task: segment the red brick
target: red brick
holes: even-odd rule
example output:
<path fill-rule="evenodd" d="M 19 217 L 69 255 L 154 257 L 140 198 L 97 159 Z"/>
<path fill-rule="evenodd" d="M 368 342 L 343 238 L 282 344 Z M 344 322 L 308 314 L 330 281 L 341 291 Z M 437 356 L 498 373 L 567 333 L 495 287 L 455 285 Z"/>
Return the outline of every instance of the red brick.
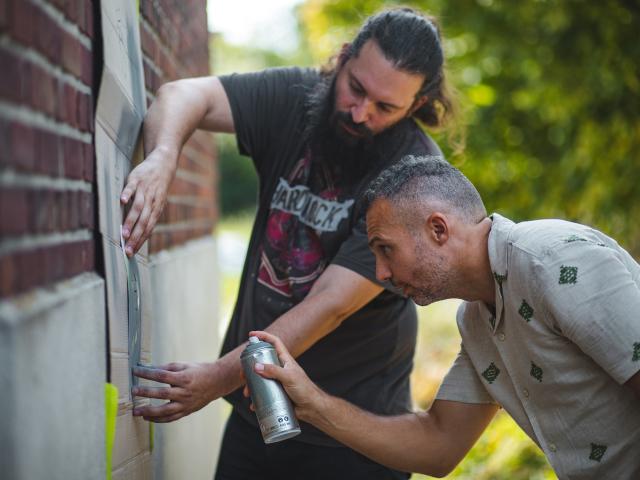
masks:
<path fill-rule="evenodd" d="M 21 189 L 4 187 L 0 192 L 0 235 L 5 236 L 25 234 L 28 230 L 27 203 L 27 196 L 25 191 Z"/>
<path fill-rule="evenodd" d="M 66 137 L 63 141 L 64 147 L 64 173 L 66 178 L 77 179 L 82 179 L 83 174 L 82 142 L 77 141 Z"/>
<path fill-rule="evenodd" d="M 15 100 L 19 99 L 20 93 L 20 60 L 13 54 L 4 49 L 0 49 L 0 65 L 2 65 L 2 75 L 0 75 L 0 97 L 1 97 L 11 100 Z"/>
<path fill-rule="evenodd" d="M 84 21 L 85 29 L 83 30 L 90 38 L 94 38 L 94 23 L 93 6 L 93 2 L 90 0 L 85 0 L 85 23 Z"/>
<path fill-rule="evenodd" d="M 44 283 L 46 271 L 49 265 L 42 261 L 46 258 L 43 256 L 44 252 L 42 249 L 35 249 L 33 250 L 17 252 L 14 255 L 15 264 L 17 271 L 17 281 L 16 290 L 21 291 L 27 290 Z"/>
<path fill-rule="evenodd" d="M 0 297 L 6 298 L 12 295 L 16 292 L 17 283 L 16 274 L 17 273 L 14 264 L 14 260 L 12 256 L 8 255 L 0 256 Z"/>
<path fill-rule="evenodd" d="M 84 22 L 84 2 L 81 0 L 67 0 L 66 4 L 64 9 L 65 15 L 72 23 L 79 25 L 79 21 L 81 18 Z"/>
<path fill-rule="evenodd" d="M 0 117 L 0 164 L 7 164 L 11 163 L 12 153 L 12 130 L 9 121 L 8 121 Z"/>
<path fill-rule="evenodd" d="M 83 179 L 89 182 L 93 183 L 95 179 L 95 165 L 94 146 L 91 144 L 85 144 L 83 148 L 84 148 L 83 159 Z"/>
<path fill-rule="evenodd" d="M 78 92 L 74 87 L 67 83 L 65 83 L 63 89 L 64 92 L 63 97 L 63 113 L 62 120 L 75 128 L 79 127 L 77 102 Z"/>
<path fill-rule="evenodd" d="M 38 150 L 36 171 L 45 175 L 54 176 L 60 176 L 60 139 L 56 134 L 41 130 L 37 132 L 37 140 Z"/>
<path fill-rule="evenodd" d="M 79 219 L 79 226 L 85 228 L 89 229 L 93 229 L 94 225 L 94 207 L 93 194 L 86 192 L 82 192 L 78 195 Z"/>
<path fill-rule="evenodd" d="M 142 51 L 154 62 L 158 54 L 158 46 L 156 42 L 151 34 L 149 29 L 147 25 L 140 25 L 140 29 L 141 43 Z"/>
<path fill-rule="evenodd" d="M 91 103 L 91 97 L 87 94 L 81 93 L 83 92 L 78 92 L 76 98 L 76 106 L 77 112 L 76 112 L 78 123 L 77 121 L 77 126 L 80 130 L 85 131 L 89 131 L 89 111 Z"/>
<path fill-rule="evenodd" d="M 60 229 L 62 231 L 70 231 L 77 230 L 80 224 L 79 219 L 78 205 L 79 191 L 65 191 L 61 203 L 61 208 L 65 213 L 61 216 Z"/>
<path fill-rule="evenodd" d="M 84 252 L 85 250 L 85 255 L 83 258 L 83 271 L 91 271 L 95 269 L 95 240 L 89 240 L 85 242 Z"/>
<path fill-rule="evenodd" d="M 50 217 L 48 224 L 48 232 L 60 232 L 66 229 L 62 226 L 68 222 L 68 214 L 66 211 L 66 198 L 67 192 L 56 190 L 50 192 L 48 199 L 50 203 L 46 206 Z"/>
<path fill-rule="evenodd" d="M 10 4 L 5 0 L 0 0 L 0 33 L 4 33 L 9 25 L 10 11 L 9 13 Z"/>
<path fill-rule="evenodd" d="M 44 254 L 46 255 L 44 263 L 46 267 L 47 278 L 43 279 L 47 283 L 55 282 L 70 277 L 67 273 L 69 269 L 68 263 L 64 255 L 65 251 L 65 244 L 60 245 L 56 245 L 48 249 Z"/>
<path fill-rule="evenodd" d="M 57 79 L 39 67 L 34 65 L 32 68 L 33 81 L 32 82 L 32 105 L 38 110 L 53 118 L 55 118 L 57 104 L 56 100 L 57 84 Z"/>
<path fill-rule="evenodd" d="M 12 157 L 10 161 L 17 168 L 24 171 L 31 171 L 35 163 L 35 159 L 36 151 L 34 139 L 34 133 L 32 128 L 19 123 L 13 123 L 11 127 L 12 136 L 11 141 L 12 150 L 11 148 Z"/>
<path fill-rule="evenodd" d="M 69 0 L 49 0 L 49 3 L 51 3 L 55 5 L 59 11 L 63 13 L 65 8 L 65 6 L 68 1 Z"/>
<path fill-rule="evenodd" d="M 10 32 L 11 36 L 19 42 L 26 46 L 32 46 L 35 37 L 34 16 L 36 9 L 29 1 L 19 0 L 15 0 L 11 2 L 11 21 L 9 22 Z"/>
<path fill-rule="evenodd" d="M 19 102 L 29 105 L 33 105 L 32 91 L 33 92 L 32 86 L 33 80 L 33 65 L 29 62 L 21 59 L 19 67 L 19 88 L 17 98 Z"/>
<path fill-rule="evenodd" d="M 61 58 L 62 42 L 62 38 L 65 33 L 58 23 L 47 14 L 39 8 L 34 8 L 34 17 L 32 21 L 36 26 L 35 43 L 36 49 L 43 53 L 52 63 L 59 63 Z"/>
<path fill-rule="evenodd" d="M 44 233 L 50 230 L 49 223 L 48 201 L 47 196 L 49 192 L 41 190 L 31 190 L 27 192 L 28 202 L 29 226 L 30 233 Z"/>
<path fill-rule="evenodd" d="M 79 76 L 85 85 L 91 86 L 93 81 L 93 59 L 92 52 L 85 47 L 81 47 L 80 54 L 80 63 L 81 63 Z"/>
<path fill-rule="evenodd" d="M 83 68 L 82 69 L 83 56 L 82 58 L 84 48 L 78 39 L 66 32 L 62 32 L 62 65 L 65 70 L 78 78 L 82 78 Z"/>

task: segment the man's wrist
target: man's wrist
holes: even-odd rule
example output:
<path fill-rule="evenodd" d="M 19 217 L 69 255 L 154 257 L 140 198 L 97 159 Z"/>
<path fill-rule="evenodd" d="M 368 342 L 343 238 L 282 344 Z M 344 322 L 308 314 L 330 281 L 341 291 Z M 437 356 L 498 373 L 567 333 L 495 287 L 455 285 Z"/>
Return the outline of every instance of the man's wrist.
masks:
<path fill-rule="evenodd" d="M 316 390 L 308 407 L 302 410 L 302 420 L 315 426 L 322 429 L 331 425 L 330 414 L 332 410 L 332 403 L 336 400 L 331 396 L 318 387 L 316 385 Z"/>

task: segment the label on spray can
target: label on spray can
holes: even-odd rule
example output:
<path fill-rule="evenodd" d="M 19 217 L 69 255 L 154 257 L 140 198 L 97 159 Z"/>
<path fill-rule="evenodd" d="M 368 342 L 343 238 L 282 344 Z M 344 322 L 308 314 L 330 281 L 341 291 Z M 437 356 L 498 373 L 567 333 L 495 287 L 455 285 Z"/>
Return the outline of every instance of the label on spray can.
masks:
<path fill-rule="evenodd" d="M 249 343 L 241 355 L 241 361 L 243 369 L 250 391 L 252 401 L 264 441 L 268 444 L 287 439 L 299 434 L 301 431 L 294 413 L 293 407 L 281 384 L 275 380 L 263 378 L 254 371 L 255 362 L 280 365 L 275 349 L 270 343 L 261 341 L 256 337 L 250 337 Z"/>

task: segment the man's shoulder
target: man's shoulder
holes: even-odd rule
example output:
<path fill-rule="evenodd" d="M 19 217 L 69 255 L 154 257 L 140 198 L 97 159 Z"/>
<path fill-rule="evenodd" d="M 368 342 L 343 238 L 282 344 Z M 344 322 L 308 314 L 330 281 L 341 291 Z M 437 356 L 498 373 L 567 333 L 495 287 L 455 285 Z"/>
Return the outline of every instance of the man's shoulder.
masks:
<path fill-rule="evenodd" d="M 417 157 L 424 156 L 443 156 L 441 149 L 433 139 L 424 131 L 420 127 L 413 119 L 405 119 L 389 131 L 383 142 L 381 142 L 383 156 L 387 157 L 388 165 L 395 162 L 409 155 Z"/>
<path fill-rule="evenodd" d="M 537 255 L 543 255 L 556 251 L 564 245 L 570 245 L 577 242 L 600 243 L 607 237 L 600 232 L 588 226 L 560 219 L 539 219 L 541 220 L 526 221 L 515 224 L 509 236 L 509 243 L 521 250 Z"/>
<path fill-rule="evenodd" d="M 565 267 L 574 265 L 578 262 L 582 264 L 600 261 L 605 257 L 621 250 L 615 241 L 604 234 L 588 226 L 563 220 L 553 219 L 545 219 L 516 223 L 509 234 L 507 250 L 508 266 L 509 274 L 512 279 L 519 278 L 523 284 L 528 284 L 533 281 L 543 282 L 556 277 L 559 270 L 566 271 Z"/>
<path fill-rule="evenodd" d="M 242 73 L 237 72 L 218 76 L 226 91 L 230 90 L 252 88 L 262 85 L 270 85 L 274 88 L 279 88 L 302 87 L 301 92 L 314 85 L 321 79 L 321 74 L 317 69 L 292 66 L 282 66 L 278 67 L 272 67 L 257 71 Z"/>
<path fill-rule="evenodd" d="M 431 137 L 431 136 L 420 127 L 415 120 L 410 119 L 405 126 L 409 135 L 409 140 L 406 145 L 405 150 L 403 154 L 425 155 L 444 156 L 439 146 Z"/>

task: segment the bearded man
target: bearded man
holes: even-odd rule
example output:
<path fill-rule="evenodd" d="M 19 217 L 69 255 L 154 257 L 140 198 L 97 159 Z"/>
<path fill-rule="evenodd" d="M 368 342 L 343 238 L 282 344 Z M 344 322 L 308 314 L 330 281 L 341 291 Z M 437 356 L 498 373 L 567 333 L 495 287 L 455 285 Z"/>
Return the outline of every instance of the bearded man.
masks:
<path fill-rule="evenodd" d="M 163 405 L 139 407 L 133 413 L 154 422 L 170 422 L 196 411 L 222 395 L 234 405 L 222 443 L 216 478 L 322 478 L 377 479 L 408 478 L 408 474 L 379 465 L 334 440 L 309 424 L 302 424 L 302 434 L 281 444 L 264 445 L 256 420 L 239 388 L 243 384 L 239 358 L 250 330 L 266 330 L 277 335 L 322 389 L 368 410 L 382 414 L 398 414 L 410 410 L 409 379 L 416 339 L 416 312 L 413 303 L 389 283 L 376 280 L 375 259 L 368 247 L 364 213 L 360 207 L 365 188 L 382 170 L 406 155 L 440 155 L 440 148 L 419 128 L 416 119 L 428 127 L 441 127 L 452 111 L 452 102 L 446 92 L 441 34 L 433 20 L 411 9 L 393 9 L 369 17 L 352 43 L 344 45 L 333 67 L 323 69 L 277 68 L 254 73 L 180 80 L 162 86 L 143 124 L 147 159 L 132 171 L 120 199 L 132 206 L 123 226 L 127 254 L 132 255 L 147 238 L 160 215 L 182 146 L 196 128 L 236 134 L 239 152 L 252 158 L 260 183 L 258 209 L 236 304 L 219 359 L 207 364 L 173 364 L 164 368 L 136 369 L 137 376 L 170 384 L 166 387 L 136 387 L 134 395 L 171 400 Z"/>

